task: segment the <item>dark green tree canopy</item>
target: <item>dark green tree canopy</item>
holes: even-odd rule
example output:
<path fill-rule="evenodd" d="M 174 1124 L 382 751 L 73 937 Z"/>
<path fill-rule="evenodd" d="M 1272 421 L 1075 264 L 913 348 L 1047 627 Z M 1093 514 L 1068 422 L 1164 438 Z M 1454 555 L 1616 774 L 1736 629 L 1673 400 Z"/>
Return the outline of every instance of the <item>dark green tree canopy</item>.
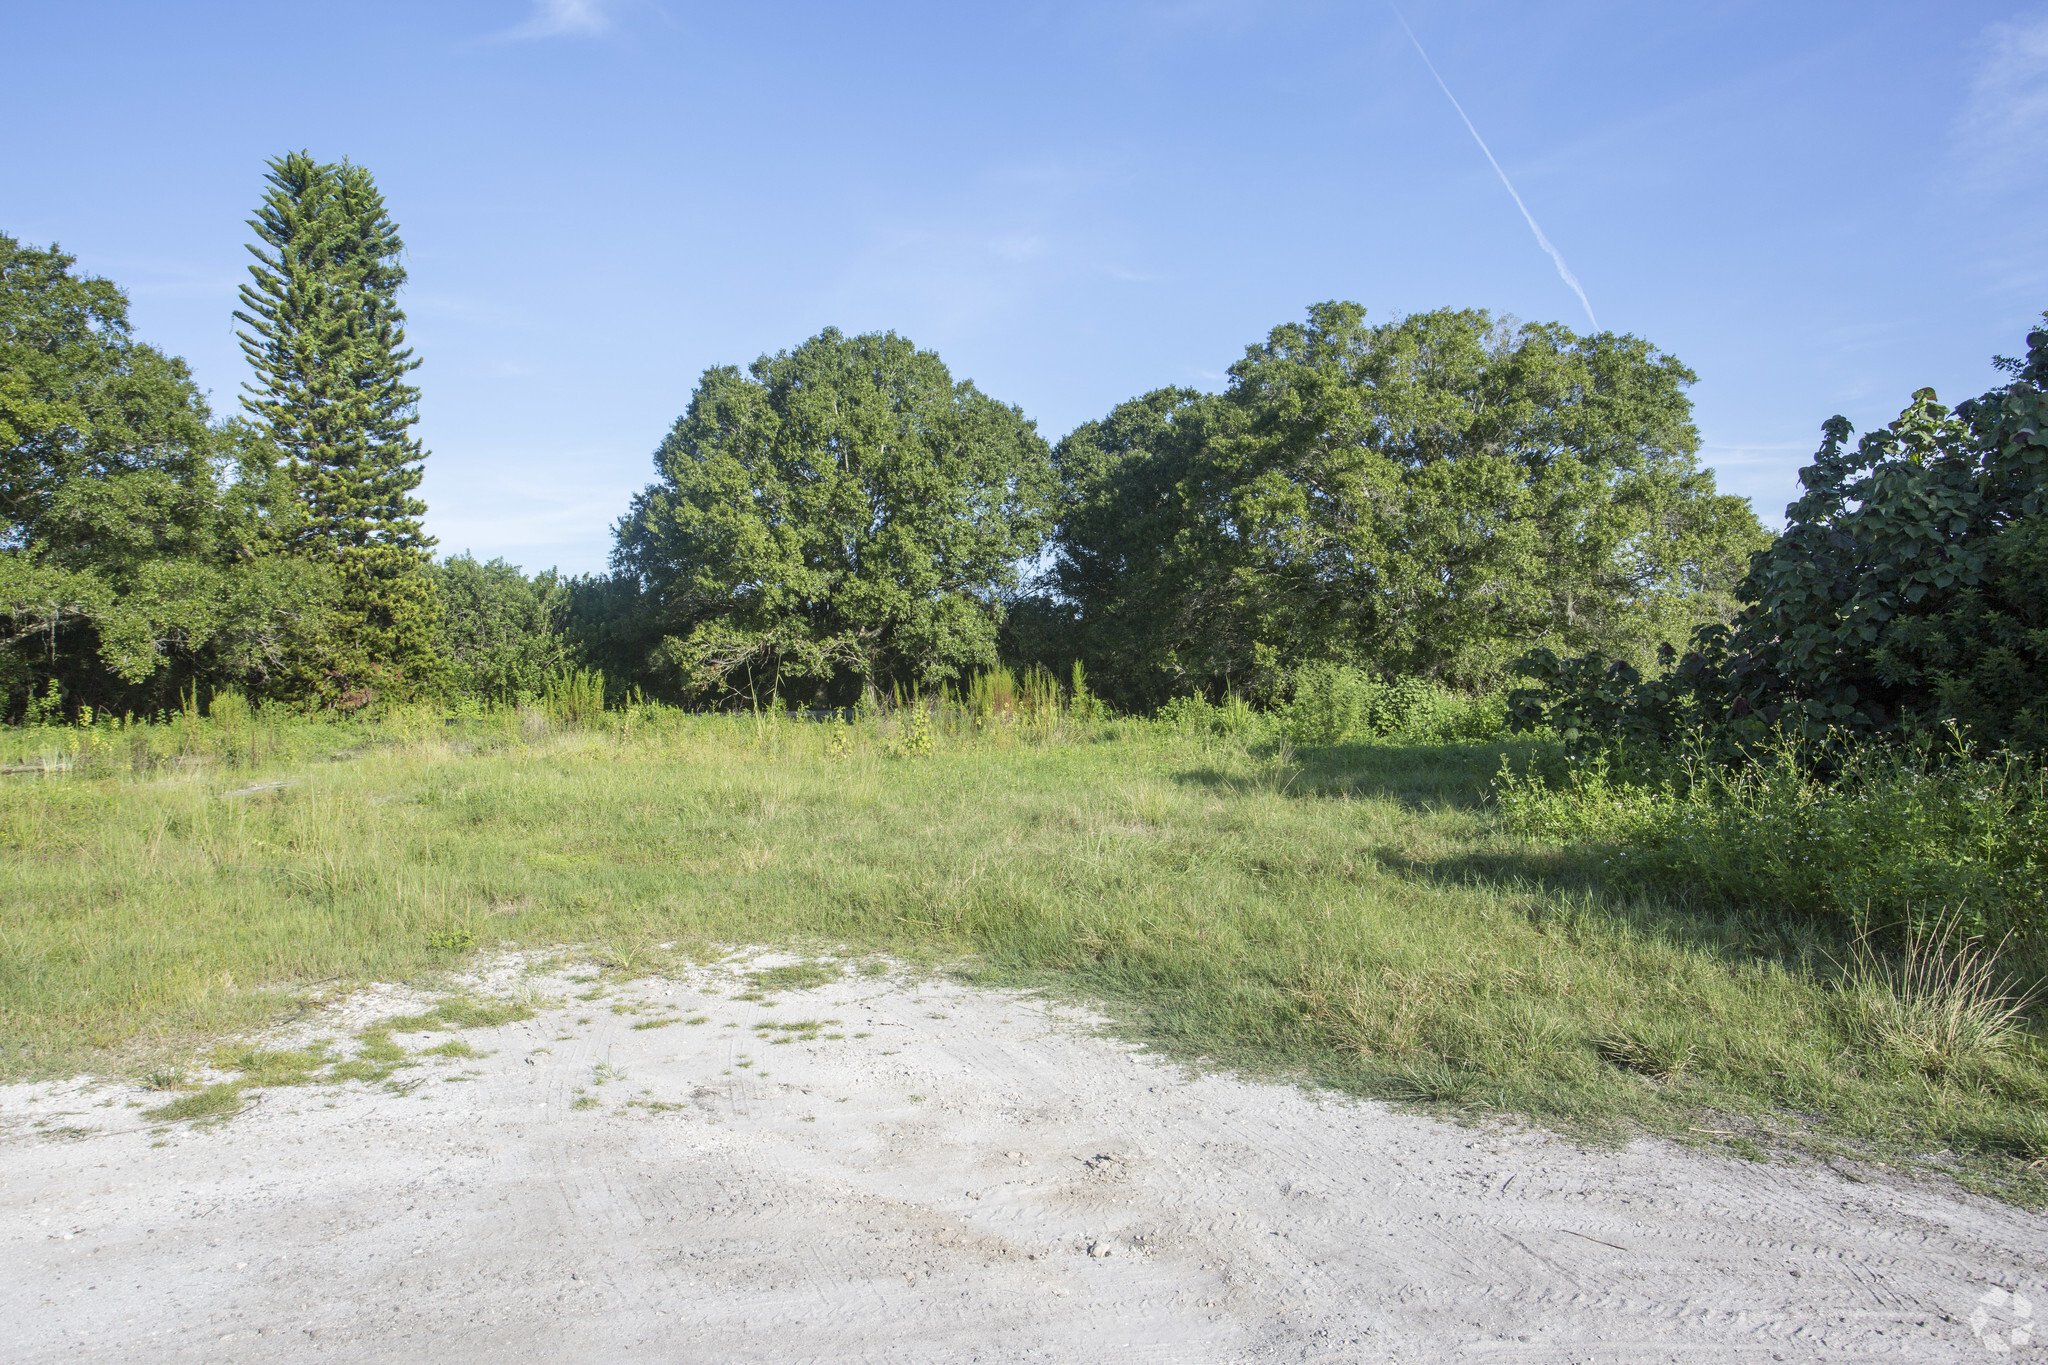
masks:
<path fill-rule="evenodd" d="M 1634 336 L 1579 336 L 1559 324 L 1513 326 L 1479 310 L 1421 313 L 1374 327 L 1356 304 L 1326 303 L 1249 349 L 1220 396 L 1166 389 L 1131 402 L 1064 439 L 1055 456 L 1067 487 L 1049 585 L 1079 611 L 1084 653 L 1126 682 L 1126 702 L 1142 705 L 1188 689 L 1266 691 L 1302 663 L 1332 662 L 1468 685 L 1487 684 L 1539 640 L 1641 653 L 1732 607 L 1727 593 L 1763 534 L 1744 501 L 1716 494 L 1711 474 L 1697 465 L 1686 368 Z"/>
<path fill-rule="evenodd" d="M 268 189 L 250 225 L 257 235 L 250 281 L 240 289 L 241 346 L 257 376 L 243 406 L 288 456 L 309 512 L 302 533 L 306 545 L 327 551 L 377 545 L 422 551 L 433 544 L 420 527 L 425 505 L 411 496 L 423 477 L 417 463 L 427 454 L 412 433 L 420 391 L 404 378 L 421 363 L 405 345 L 404 314 L 395 301 L 407 274 L 399 261 L 405 245 L 368 170 L 350 163 L 319 164 L 306 152 L 294 152 L 269 162 Z"/>
<path fill-rule="evenodd" d="M 1017 564 L 1037 550 L 1048 528 L 1054 481 L 1046 445 L 1022 413 L 953 378 L 939 357 L 892 333 L 848 337 L 831 328 L 794 349 L 758 359 L 745 373 L 731 366 L 708 370 L 654 459 L 661 479 L 641 493 L 619 525 L 615 567 L 648 585 L 667 636 L 663 656 L 687 688 L 789 686 L 797 681 L 929 685 L 994 662 L 1002 594 L 1017 583 Z"/>

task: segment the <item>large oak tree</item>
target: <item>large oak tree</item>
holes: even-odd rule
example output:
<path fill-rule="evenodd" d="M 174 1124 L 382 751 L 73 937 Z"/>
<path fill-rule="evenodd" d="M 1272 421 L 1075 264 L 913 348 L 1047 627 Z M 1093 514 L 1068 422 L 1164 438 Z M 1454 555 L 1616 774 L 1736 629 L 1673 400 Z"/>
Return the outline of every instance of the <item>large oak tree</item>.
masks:
<path fill-rule="evenodd" d="M 1357 304 L 1324 303 L 1246 351 L 1221 395 L 1164 389 L 1127 403 L 1061 441 L 1055 456 L 1066 487 L 1049 584 L 1077 621 L 1079 646 L 1099 676 L 1120 679 L 1122 701 L 1141 706 L 1190 689 L 1269 694 L 1302 664 L 1335 663 L 1470 686 L 1494 683 L 1513 659 L 1539 643 L 1640 655 L 1733 608 L 1729 590 L 1765 537 L 1745 500 L 1721 495 L 1696 459 L 1699 441 L 1685 392 L 1693 374 L 1639 338 L 1503 322 L 1482 311 L 1436 311 L 1373 326 Z"/>
<path fill-rule="evenodd" d="M 954 378 L 937 355 L 893 333 L 850 336 L 830 328 L 792 350 L 704 372 L 687 409 L 654 455 L 660 479 L 640 494 L 619 526 L 615 568 L 646 585 L 665 636 L 656 659 L 677 685 L 690 692 L 814 691 L 840 700 L 863 686 L 932 686 L 993 663 L 1004 594 L 1017 584 L 1019 562 L 1037 551 L 1050 524 L 1054 480 L 1046 444 L 1021 412 Z"/>

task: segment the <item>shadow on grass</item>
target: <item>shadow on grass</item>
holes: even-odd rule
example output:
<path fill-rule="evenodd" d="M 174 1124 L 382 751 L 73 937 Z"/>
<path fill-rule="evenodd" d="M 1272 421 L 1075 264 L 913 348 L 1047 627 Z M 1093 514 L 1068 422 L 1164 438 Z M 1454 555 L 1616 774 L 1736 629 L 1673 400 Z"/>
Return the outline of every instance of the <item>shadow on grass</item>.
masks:
<path fill-rule="evenodd" d="M 1807 979 L 1835 980 L 1857 951 L 1853 927 L 1805 915 L 1778 913 L 1757 906 L 1686 894 L 1683 889 L 1647 884 L 1633 875 L 1615 876 L 1602 858 L 1619 850 L 1590 845 L 1566 849 L 1537 847 L 1481 849 L 1425 858 L 1390 846 L 1373 850 L 1380 867 L 1400 877 L 1439 887 L 1500 895 L 1535 928 L 1579 938 L 1586 935 L 1612 936 L 1616 930 L 1707 953 L 1731 965 L 1767 961 Z"/>
<path fill-rule="evenodd" d="M 1429 744 L 1387 742 L 1305 747 L 1292 750 L 1290 759 L 1276 746 L 1262 746 L 1250 752 L 1273 765 L 1258 773 L 1233 772 L 1211 765 L 1172 773 L 1177 783 L 1239 793 L 1263 790 L 1301 799 L 1378 799 L 1392 802 L 1408 810 L 1426 813 L 1446 809 L 1477 811 L 1488 803 L 1491 784 L 1505 757 L 1520 770 L 1541 744 L 1535 740 L 1493 740 Z"/>

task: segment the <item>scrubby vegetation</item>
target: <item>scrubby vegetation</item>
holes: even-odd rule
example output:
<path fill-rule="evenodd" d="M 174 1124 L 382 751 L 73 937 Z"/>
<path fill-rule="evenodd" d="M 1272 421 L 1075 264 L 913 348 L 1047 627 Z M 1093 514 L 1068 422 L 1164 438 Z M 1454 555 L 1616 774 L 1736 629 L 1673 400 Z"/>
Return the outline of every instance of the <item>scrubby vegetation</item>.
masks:
<path fill-rule="evenodd" d="M 1747 605 L 1730 623 L 1701 626 L 1684 655 L 1665 646 L 1662 671 L 1646 677 L 1626 660 L 1535 651 L 1522 665 L 1535 684 L 1510 698 L 1516 728 L 1561 737 L 1571 760 L 1561 771 L 1506 773 L 1499 791 L 1517 829 L 1602 855 L 1637 880 L 1696 901 L 1828 917 L 1903 947 L 1935 932 L 1940 942 L 1997 941 L 2038 961 L 2048 937 L 2048 783 L 2042 771 L 2048 577 L 2034 555 L 2048 483 L 2048 329 L 2029 333 L 2027 357 L 1998 361 L 2011 380 L 1951 413 L 1922 389 L 1898 420 L 1845 453 L 1847 423 L 1834 418 L 1781 534 L 1734 590 Z"/>

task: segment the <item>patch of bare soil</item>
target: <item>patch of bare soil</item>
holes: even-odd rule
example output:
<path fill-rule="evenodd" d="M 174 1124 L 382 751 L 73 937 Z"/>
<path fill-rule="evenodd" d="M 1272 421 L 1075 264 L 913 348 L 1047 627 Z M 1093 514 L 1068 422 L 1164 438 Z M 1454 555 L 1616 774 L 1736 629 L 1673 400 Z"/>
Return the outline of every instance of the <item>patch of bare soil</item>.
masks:
<path fill-rule="evenodd" d="M 1649 1140 L 1600 1151 L 1536 1132 L 1487 1132 L 1222 1075 L 1194 1075 L 1105 1037 L 1083 1012 L 1023 996 L 901 977 L 842 980 L 760 1002 L 732 966 L 608 987 L 558 976 L 539 985 L 556 1003 L 518 1024 L 399 1038 L 415 1051 L 459 1037 L 480 1055 L 430 1057 L 382 1082 L 266 1090 L 216 1126 L 165 1125 L 142 1116 L 165 1096 L 89 1081 L 0 1089 L 0 1356 L 10 1361 L 1397 1361 L 1638 1362 L 2027 1356 L 2048 1260 L 2048 1223 L 2035 1214 L 1902 1182 L 1858 1183 L 1823 1169 L 1756 1164 Z M 315 1029 L 338 1039 L 421 1002 L 386 990 L 339 1005 Z"/>

